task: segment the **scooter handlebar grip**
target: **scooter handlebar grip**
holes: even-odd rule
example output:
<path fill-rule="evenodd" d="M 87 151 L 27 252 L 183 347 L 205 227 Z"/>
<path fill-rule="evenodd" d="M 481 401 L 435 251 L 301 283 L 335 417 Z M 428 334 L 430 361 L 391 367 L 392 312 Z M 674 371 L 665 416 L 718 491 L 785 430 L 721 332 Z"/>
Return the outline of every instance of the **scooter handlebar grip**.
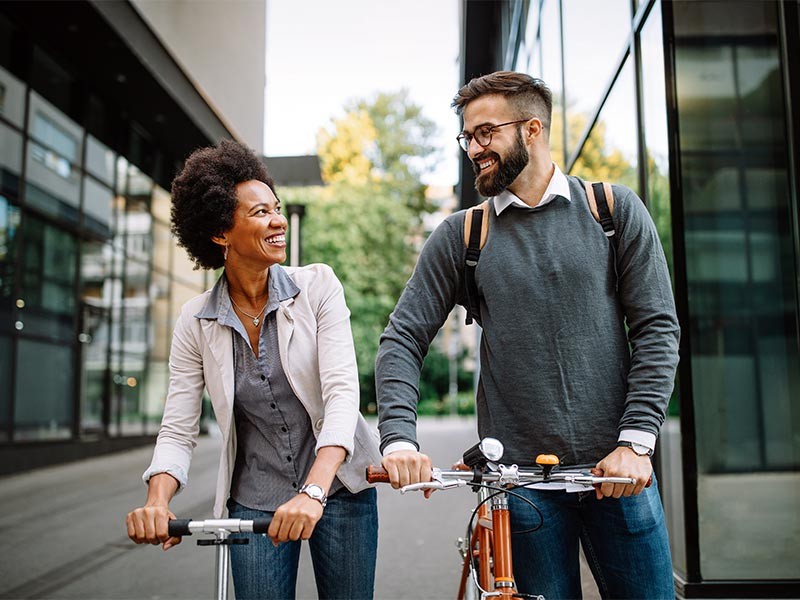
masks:
<path fill-rule="evenodd" d="M 271 520 L 266 518 L 257 518 L 253 520 L 253 533 L 265 534 L 267 533 Z"/>
<path fill-rule="evenodd" d="M 174 519 L 169 521 L 168 526 L 168 532 L 171 537 L 180 537 L 185 536 L 192 535 L 189 529 L 189 524 L 191 521 L 191 519 Z"/>

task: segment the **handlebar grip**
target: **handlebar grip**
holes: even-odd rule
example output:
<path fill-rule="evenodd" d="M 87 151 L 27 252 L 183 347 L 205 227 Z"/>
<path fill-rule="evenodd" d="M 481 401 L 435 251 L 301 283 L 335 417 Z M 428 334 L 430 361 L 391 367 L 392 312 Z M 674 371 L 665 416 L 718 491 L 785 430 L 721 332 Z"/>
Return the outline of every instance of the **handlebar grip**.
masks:
<path fill-rule="evenodd" d="M 366 478 L 367 482 L 372 483 L 389 483 L 390 481 L 388 473 L 382 466 L 371 465 L 366 467 Z"/>
<path fill-rule="evenodd" d="M 252 520 L 253 522 L 253 533 L 265 534 L 267 533 L 271 520 L 266 518 L 257 518 Z"/>
<path fill-rule="evenodd" d="M 189 524 L 192 519 L 174 519 L 169 521 L 168 526 L 168 534 L 172 537 L 179 537 L 192 535 L 189 529 Z"/>

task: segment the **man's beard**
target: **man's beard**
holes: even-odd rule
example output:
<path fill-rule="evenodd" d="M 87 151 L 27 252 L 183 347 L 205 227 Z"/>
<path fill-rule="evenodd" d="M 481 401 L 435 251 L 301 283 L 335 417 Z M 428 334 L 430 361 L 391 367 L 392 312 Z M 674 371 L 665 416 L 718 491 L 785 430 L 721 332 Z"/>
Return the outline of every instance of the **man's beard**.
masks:
<path fill-rule="evenodd" d="M 488 197 L 497 196 L 511 184 L 528 164 L 529 158 L 521 133 L 518 128 L 515 144 L 508 156 L 504 159 L 494 152 L 481 155 L 480 160 L 473 160 L 472 164 L 475 175 L 475 188 L 481 196 Z M 493 175 L 489 174 L 481 175 L 478 163 L 487 158 L 494 158 L 497 162 Z"/>

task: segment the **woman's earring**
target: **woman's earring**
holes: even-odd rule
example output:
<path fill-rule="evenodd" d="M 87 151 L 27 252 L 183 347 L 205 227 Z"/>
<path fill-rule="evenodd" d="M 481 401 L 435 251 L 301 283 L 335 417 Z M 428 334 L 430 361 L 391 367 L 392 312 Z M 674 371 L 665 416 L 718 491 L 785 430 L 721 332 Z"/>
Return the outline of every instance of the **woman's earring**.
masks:
<path fill-rule="evenodd" d="M 228 245 L 226 244 L 224 248 L 223 256 L 223 260 L 224 262 L 227 261 L 228 251 Z"/>

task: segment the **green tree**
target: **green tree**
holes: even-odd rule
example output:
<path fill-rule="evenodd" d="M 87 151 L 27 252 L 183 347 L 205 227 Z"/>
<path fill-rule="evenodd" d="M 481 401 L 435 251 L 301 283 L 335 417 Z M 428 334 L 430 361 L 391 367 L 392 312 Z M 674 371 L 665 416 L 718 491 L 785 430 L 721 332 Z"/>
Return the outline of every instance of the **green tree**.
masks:
<path fill-rule="evenodd" d="M 381 93 L 371 100 L 357 100 L 348 104 L 344 114 L 318 133 L 318 150 L 325 187 L 279 191 L 285 203 L 299 202 L 306 205 L 302 245 L 303 263 L 324 262 L 333 268 L 342 282 L 349 307 L 360 375 L 362 410 L 375 411 L 374 366 L 379 338 L 414 266 L 422 214 L 427 208 L 422 177 L 433 164 L 436 154 L 432 139 L 436 128 L 422 113 L 421 108 L 409 100 L 407 91 Z"/>

